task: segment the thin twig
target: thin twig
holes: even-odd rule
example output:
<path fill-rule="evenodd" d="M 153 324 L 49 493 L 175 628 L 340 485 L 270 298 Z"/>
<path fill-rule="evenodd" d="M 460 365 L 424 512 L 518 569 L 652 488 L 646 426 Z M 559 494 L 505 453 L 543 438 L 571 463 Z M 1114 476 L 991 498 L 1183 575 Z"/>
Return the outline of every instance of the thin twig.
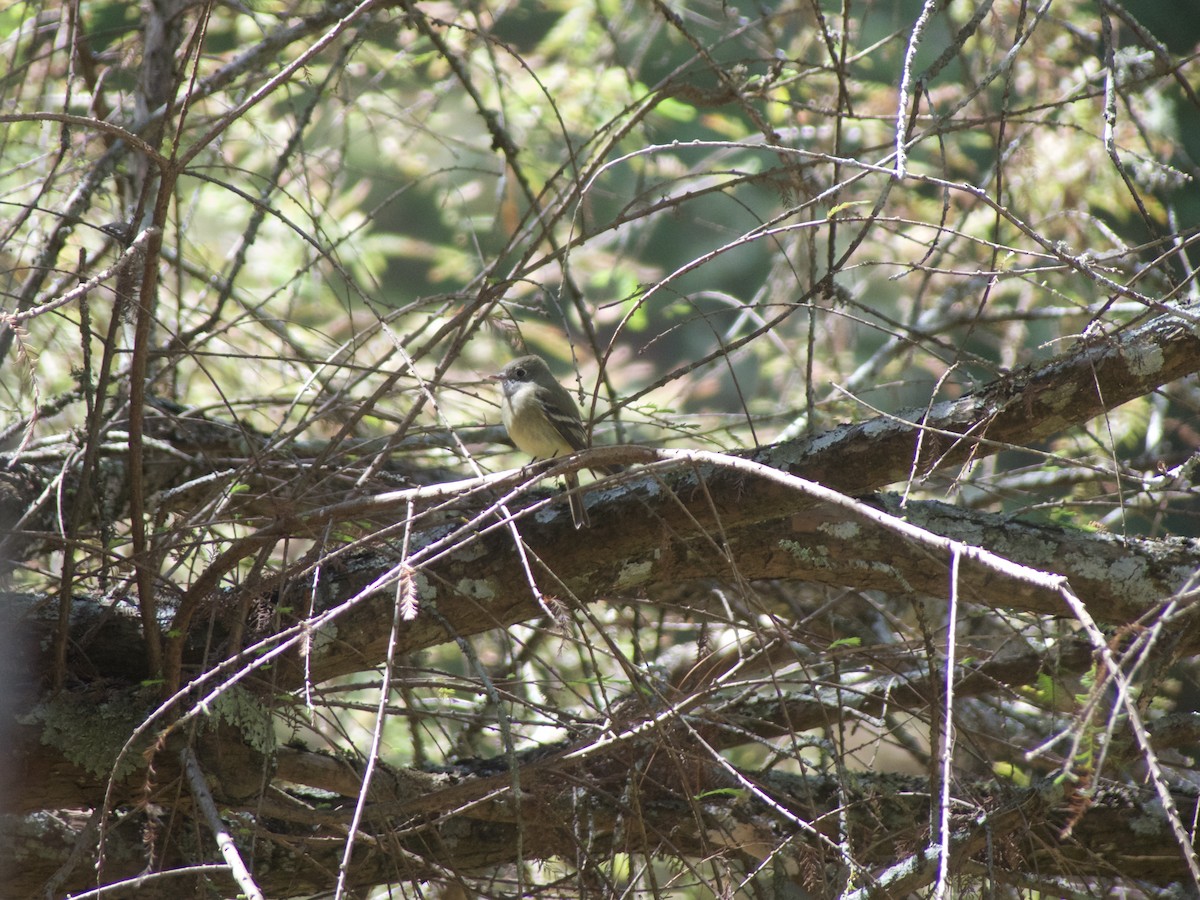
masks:
<path fill-rule="evenodd" d="M 241 857 L 235 841 L 222 820 L 200 767 L 190 746 L 185 746 L 180 752 L 180 758 L 193 797 L 213 832 L 218 846 L 231 873 L 245 897 L 251 900 L 265 900 L 264 894 L 257 885 Z"/>

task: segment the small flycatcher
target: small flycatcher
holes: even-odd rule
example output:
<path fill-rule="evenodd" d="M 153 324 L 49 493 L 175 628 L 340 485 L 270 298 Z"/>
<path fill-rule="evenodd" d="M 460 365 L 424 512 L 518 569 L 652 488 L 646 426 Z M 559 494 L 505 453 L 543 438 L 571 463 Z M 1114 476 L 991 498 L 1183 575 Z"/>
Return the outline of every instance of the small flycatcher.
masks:
<path fill-rule="evenodd" d="M 550 459 L 571 453 L 589 446 L 578 407 L 568 391 L 559 384 L 544 361 L 538 356 L 528 355 L 510 361 L 492 380 L 499 382 L 502 390 L 501 411 L 503 423 L 510 438 L 517 448 L 538 459 Z M 578 477 L 573 471 L 565 476 L 573 521 L 576 529 L 591 525 L 578 490 Z"/>

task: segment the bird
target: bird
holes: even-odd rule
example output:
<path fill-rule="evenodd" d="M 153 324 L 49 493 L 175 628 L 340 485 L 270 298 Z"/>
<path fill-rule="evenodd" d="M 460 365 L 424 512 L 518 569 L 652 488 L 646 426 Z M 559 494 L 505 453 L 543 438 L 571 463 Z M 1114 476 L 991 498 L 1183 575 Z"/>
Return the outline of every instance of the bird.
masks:
<path fill-rule="evenodd" d="M 568 391 L 559 384 L 543 359 L 535 355 L 527 355 L 511 360 L 498 374 L 489 377 L 499 383 L 502 392 L 501 415 L 507 434 L 517 448 L 536 459 L 550 459 L 587 448 L 588 441 L 578 407 Z M 571 471 L 565 476 L 572 519 L 576 529 L 590 526 L 590 520 L 578 490 L 578 475 Z"/>

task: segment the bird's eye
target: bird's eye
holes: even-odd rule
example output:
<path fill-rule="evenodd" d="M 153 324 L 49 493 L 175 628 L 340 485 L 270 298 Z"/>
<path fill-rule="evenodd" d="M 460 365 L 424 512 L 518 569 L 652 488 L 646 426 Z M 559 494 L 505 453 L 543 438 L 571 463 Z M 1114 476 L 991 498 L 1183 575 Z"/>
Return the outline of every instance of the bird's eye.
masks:
<path fill-rule="evenodd" d="M 519 367 L 515 370 L 515 374 L 517 378 L 522 379 L 526 377 L 527 373 L 524 367 Z"/>

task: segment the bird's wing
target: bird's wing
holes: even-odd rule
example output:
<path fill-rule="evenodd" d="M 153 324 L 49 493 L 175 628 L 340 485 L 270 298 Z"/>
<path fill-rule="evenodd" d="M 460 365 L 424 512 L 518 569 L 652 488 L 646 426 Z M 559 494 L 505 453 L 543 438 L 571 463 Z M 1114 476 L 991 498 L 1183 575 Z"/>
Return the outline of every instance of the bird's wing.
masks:
<path fill-rule="evenodd" d="M 553 394 L 543 389 L 539 389 L 539 398 L 548 416 L 558 432 L 573 450 L 579 450 L 587 447 L 586 435 L 579 415 L 572 400 L 570 408 L 564 409 L 561 403 L 557 401 Z"/>

